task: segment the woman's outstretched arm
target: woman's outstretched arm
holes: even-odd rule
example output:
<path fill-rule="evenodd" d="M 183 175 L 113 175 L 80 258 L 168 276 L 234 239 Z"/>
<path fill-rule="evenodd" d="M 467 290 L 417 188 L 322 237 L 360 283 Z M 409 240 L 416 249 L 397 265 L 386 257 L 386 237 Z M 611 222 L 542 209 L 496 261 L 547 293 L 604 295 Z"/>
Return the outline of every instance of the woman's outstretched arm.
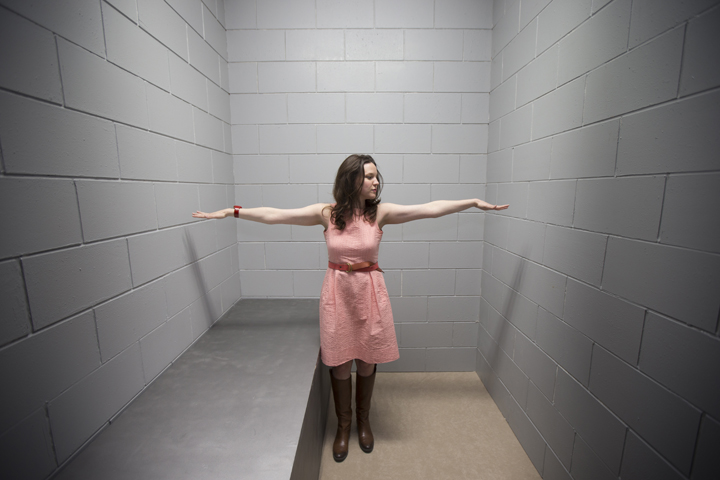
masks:
<path fill-rule="evenodd" d="M 320 203 L 296 209 L 281 209 L 269 207 L 245 208 L 239 209 L 238 214 L 238 218 L 268 224 L 284 224 L 310 226 L 315 225 L 324 225 L 327 229 L 327 219 L 330 213 L 322 213 L 327 210 L 328 204 Z M 199 218 L 220 219 L 234 215 L 234 208 L 227 208 L 216 212 L 208 213 L 198 211 L 191 214 L 195 218 Z"/>
<path fill-rule="evenodd" d="M 429 218 L 435 218 L 450 214 L 459 212 L 473 207 L 483 210 L 502 210 L 507 209 L 510 205 L 493 205 L 479 199 L 468 199 L 464 200 L 440 200 L 418 205 L 400 205 L 388 203 L 381 203 L 378 207 L 379 209 L 378 222 L 381 229 L 384 224 L 398 224 L 420 219 Z"/>

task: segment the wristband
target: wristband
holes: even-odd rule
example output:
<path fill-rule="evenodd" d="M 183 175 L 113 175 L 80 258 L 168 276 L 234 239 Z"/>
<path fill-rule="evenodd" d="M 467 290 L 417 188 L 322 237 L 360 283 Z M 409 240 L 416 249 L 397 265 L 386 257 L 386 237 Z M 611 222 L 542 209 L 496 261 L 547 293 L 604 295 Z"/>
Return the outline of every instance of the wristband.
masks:
<path fill-rule="evenodd" d="M 240 209 L 243 207 L 236 205 L 234 207 L 234 216 L 235 218 L 239 218 L 239 209 Z"/>

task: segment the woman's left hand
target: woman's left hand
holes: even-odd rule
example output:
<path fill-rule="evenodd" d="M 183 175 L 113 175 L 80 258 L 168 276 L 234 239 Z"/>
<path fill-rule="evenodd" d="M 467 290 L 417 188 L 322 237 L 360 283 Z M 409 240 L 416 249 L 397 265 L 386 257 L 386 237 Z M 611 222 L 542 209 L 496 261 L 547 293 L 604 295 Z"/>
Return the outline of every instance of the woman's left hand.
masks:
<path fill-rule="evenodd" d="M 475 207 L 485 211 L 490 210 L 503 210 L 508 208 L 510 204 L 500 205 L 496 205 L 490 204 L 482 200 L 477 200 Z"/>

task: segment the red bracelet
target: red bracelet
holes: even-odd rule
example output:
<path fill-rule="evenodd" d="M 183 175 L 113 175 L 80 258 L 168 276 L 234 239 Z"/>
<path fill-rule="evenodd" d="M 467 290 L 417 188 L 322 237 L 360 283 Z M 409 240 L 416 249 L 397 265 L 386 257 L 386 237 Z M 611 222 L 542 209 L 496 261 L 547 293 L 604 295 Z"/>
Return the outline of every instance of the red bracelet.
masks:
<path fill-rule="evenodd" d="M 239 209 L 240 209 L 243 207 L 236 205 L 234 207 L 234 216 L 235 218 L 239 218 Z"/>

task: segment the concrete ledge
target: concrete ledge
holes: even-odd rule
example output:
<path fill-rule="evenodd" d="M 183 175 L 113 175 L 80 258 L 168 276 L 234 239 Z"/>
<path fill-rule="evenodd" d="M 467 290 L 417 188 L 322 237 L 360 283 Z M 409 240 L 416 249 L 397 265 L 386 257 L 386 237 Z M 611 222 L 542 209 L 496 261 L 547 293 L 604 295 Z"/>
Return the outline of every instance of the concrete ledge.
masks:
<path fill-rule="evenodd" d="M 204 335 L 62 469 L 55 478 L 80 480 L 101 478 L 105 480 L 171 478 L 177 480 L 222 479 L 317 479 L 329 398 L 329 374 L 319 359 L 318 301 L 301 299 L 246 299 L 237 303 Z"/>

